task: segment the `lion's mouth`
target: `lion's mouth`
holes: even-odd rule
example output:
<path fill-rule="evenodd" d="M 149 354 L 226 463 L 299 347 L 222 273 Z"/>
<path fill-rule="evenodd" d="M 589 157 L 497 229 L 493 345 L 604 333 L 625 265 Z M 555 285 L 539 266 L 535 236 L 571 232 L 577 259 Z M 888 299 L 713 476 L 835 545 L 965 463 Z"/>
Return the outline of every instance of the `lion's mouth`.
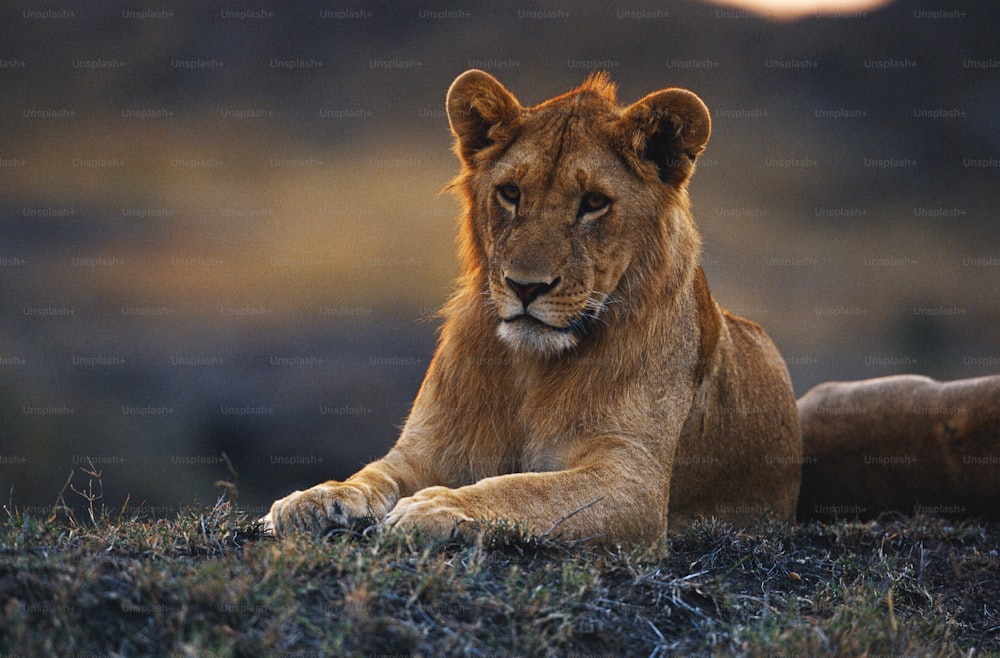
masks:
<path fill-rule="evenodd" d="M 562 333 L 582 335 L 585 331 L 586 327 L 589 323 L 586 318 L 571 321 L 564 326 L 558 326 L 550 324 L 530 314 L 524 313 L 507 318 L 501 318 L 502 322 L 506 324 L 516 324 L 520 323 L 535 328 Z"/>
<path fill-rule="evenodd" d="M 562 325 L 554 325 L 540 319 L 529 313 L 522 313 L 502 319 L 497 328 L 499 337 L 505 342 L 514 347 L 544 354 L 557 354 L 576 348 L 591 330 L 594 318 L 590 316 L 581 314 Z"/>
<path fill-rule="evenodd" d="M 573 320 L 562 326 L 556 326 L 545 322 L 529 314 L 523 314 L 502 319 L 497 328 L 498 336 L 506 343 L 515 348 L 548 355 L 560 354 L 578 347 L 589 329 L 589 322 L 581 320 Z"/>
<path fill-rule="evenodd" d="M 529 312 L 519 314 L 506 318 L 500 318 L 503 324 L 513 328 L 528 332 L 551 332 L 564 335 L 577 340 L 581 339 L 588 335 L 591 331 L 596 317 L 591 314 L 582 313 L 571 319 L 563 325 L 554 325 L 538 318 Z"/>

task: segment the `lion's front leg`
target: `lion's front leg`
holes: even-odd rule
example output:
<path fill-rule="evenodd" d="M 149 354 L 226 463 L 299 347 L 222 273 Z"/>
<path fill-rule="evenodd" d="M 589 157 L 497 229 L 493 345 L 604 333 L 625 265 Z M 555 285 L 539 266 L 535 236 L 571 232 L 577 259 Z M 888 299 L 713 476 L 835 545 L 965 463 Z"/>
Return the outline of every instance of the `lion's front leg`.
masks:
<path fill-rule="evenodd" d="M 668 487 L 657 477 L 637 479 L 626 477 L 610 468 L 588 467 L 555 472 L 513 474 L 494 477 L 461 488 L 430 487 L 400 500 L 383 521 L 382 525 L 407 530 L 418 529 L 432 537 L 448 538 L 457 534 L 469 536 L 479 528 L 479 523 L 505 520 L 515 523 L 534 536 L 547 536 L 606 544 L 655 542 L 666 534 Z"/>

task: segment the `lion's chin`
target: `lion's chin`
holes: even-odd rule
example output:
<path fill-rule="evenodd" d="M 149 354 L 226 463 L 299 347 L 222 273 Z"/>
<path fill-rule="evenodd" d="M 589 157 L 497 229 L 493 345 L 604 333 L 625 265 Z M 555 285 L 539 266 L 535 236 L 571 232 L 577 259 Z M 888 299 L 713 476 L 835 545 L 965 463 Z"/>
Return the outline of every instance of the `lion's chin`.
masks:
<path fill-rule="evenodd" d="M 516 350 L 531 352 L 547 355 L 554 355 L 575 348 L 579 341 L 579 336 L 573 331 L 559 329 L 548 325 L 529 316 L 520 316 L 514 319 L 503 321 L 498 326 L 497 333 L 500 339 Z"/>

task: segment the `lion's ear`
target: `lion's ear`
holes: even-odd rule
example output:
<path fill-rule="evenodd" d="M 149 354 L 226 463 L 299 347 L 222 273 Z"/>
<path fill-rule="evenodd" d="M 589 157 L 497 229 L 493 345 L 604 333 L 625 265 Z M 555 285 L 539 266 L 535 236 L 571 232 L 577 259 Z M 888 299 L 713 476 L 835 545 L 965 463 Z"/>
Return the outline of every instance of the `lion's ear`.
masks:
<path fill-rule="evenodd" d="M 473 69 L 461 74 L 452 84 L 447 93 L 446 107 L 450 126 L 457 139 L 456 150 L 461 159 L 469 166 L 475 166 L 475 156 L 483 149 L 496 143 L 501 143 L 509 139 L 519 122 L 522 108 L 518 101 L 502 84 L 489 74 L 480 70 Z"/>
<path fill-rule="evenodd" d="M 656 163 L 660 177 L 664 182 L 677 186 L 684 184 L 693 172 L 695 160 L 705 148 L 711 132 L 711 121 L 708 109 L 698 96 L 684 89 L 671 88 L 649 94 L 626 109 L 619 121 L 623 146 L 627 152 L 641 160 Z"/>

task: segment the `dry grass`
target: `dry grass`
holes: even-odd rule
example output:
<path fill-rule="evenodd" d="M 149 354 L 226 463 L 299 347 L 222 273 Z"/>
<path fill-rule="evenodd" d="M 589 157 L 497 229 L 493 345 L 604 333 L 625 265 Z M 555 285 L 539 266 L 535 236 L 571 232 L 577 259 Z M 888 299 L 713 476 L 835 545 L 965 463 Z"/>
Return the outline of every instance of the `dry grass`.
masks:
<path fill-rule="evenodd" d="M 121 518 L 101 509 L 43 520 L 10 509 L 0 529 L 0 648 L 13 655 L 325 656 L 390 654 L 420 656 L 482 655 L 557 656 L 712 654 L 764 655 L 970 655 L 1000 651 L 1000 527 L 952 523 L 925 517 L 796 526 L 767 522 L 743 531 L 715 523 L 700 524 L 672 539 L 667 557 L 640 552 L 606 552 L 527 538 L 508 526 L 493 528 L 472 545 L 433 541 L 393 533 L 341 534 L 324 539 L 263 537 L 252 520 L 227 500 L 211 508 L 185 510 L 175 519 Z"/>

